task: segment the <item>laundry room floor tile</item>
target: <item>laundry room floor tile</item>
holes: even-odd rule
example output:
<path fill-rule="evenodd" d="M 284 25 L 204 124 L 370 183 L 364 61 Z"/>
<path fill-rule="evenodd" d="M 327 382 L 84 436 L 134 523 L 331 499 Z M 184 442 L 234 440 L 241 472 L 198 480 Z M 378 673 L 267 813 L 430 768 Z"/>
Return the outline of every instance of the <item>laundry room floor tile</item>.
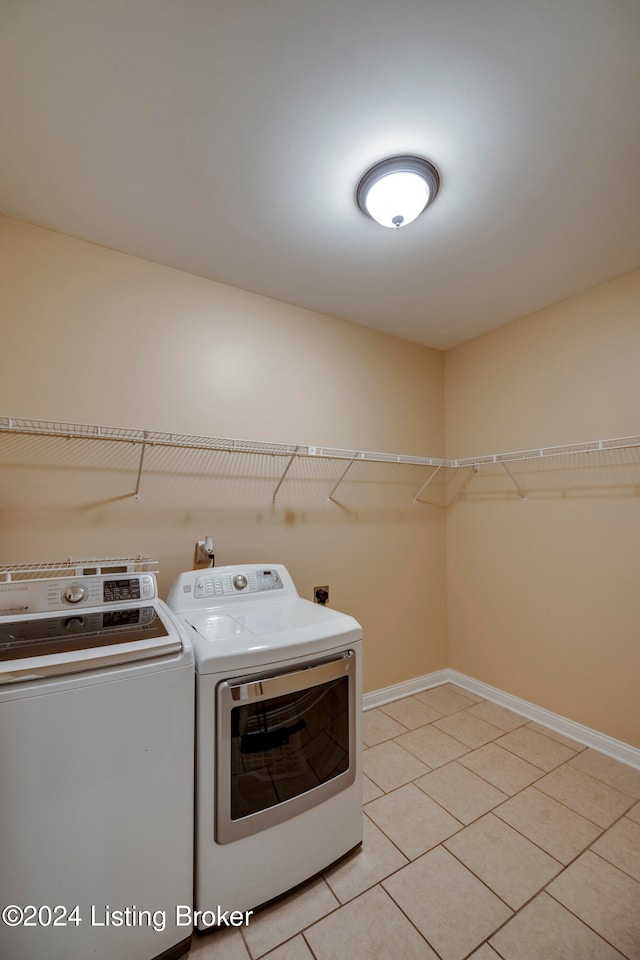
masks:
<path fill-rule="evenodd" d="M 620 792 L 636 799 L 640 799 L 640 771 L 632 768 L 588 747 L 571 761 L 571 766 L 607 784 Z"/>
<path fill-rule="evenodd" d="M 442 714 L 416 697 L 409 697 L 381 706 L 380 710 L 404 725 L 408 729 L 415 729 L 440 718 Z"/>
<path fill-rule="evenodd" d="M 460 821 L 466 825 L 477 819 L 503 801 L 507 799 L 508 796 L 456 761 L 438 769 L 415 781 L 416 785 Z"/>
<path fill-rule="evenodd" d="M 622 960 L 622 955 L 560 904 L 543 892 L 509 921 L 490 941 L 498 949 L 503 960 Z"/>
<path fill-rule="evenodd" d="M 488 700 L 485 700 L 468 708 L 465 712 L 478 717 L 492 724 L 506 733 L 521 726 L 527 724 L 527 719 L 520 715 Z"/>
<path fill-rule="evenodd" d="M 366 813 L 408 859 L 414 859 L 462 828 L 462 824 L 447 812 L 413 784 L 409 784 L 369 804 Z"/>
<path fill-rule="evenodd" d="M 408 728 L 377 708 L 363 712 L 363 742 L 369 747 L 394 738 L 407 731 Z"/>
<path fill-rule="evenodd" d="M 363 756 L 363 768 L 366 775 L 379 787 L 386 792 L 393 790 L 428 772 L 430 768 L 409 752 L 405 750 L 394 741 L 383 743 L 367 750 Z"/>
<path fill-rule="evenodd" d="M 490 723 L 471 714 L 467 709 L 444 717 L 440 720 L 434 722 L 433 726 L 437 728 L 458 740 L 470 748 L 477 748 L 493 740 L 503 732 Z"/>
<path fill-rule="evenodd" d="M 274 950 L 264 956 L 264 960 L 314 960 L 313 955 L 302 935 L 298 935 L 293 938 Z"/>
<path fill-rule="evenodd" d="M 623 817 L 603 834 L 592 846 L 593 851 L 636 880 L 640 882 L 640 825 L 627 817 Z"/>
<path fill-rule="evenodd" d="M 461 758 L 459 762 L 483 778 L 508 795 L 514 794 L 544 775 L 542 770 L 501 747 L 494 742 L 486 745 L 471 753 Z"/>
<path fill-rule="evenodd" d="M 494 815 L 490 813 L 466 828 L 461 832 L 445 841 L 444 846 L 512 908 L 517 909 L 538 892 L 562 869 L 562 865 Z"/>
<path fill-rule="evenodd" d="M 627 816 L 631 819 L 640 824 L 640 801 L 632 809 L 627 812 Z"/>
<path fill-rule="evenodd" d="M 605 783 L 595 779 L 579 770 L 571 762 L 563 765 L 536 782 L 536 788 L 558 800 L 586 818 L 603 827 L 609 826 L 632 806 L 633 800 Z"/>
<path fill-rule="evenodd" d="M 508 750 L 516 755 L 548 772 L 575 756 L 574 751 L 556 741 L 536 732 L 525 726 L 511 732 L 507 734 L 497 741 L 498 745 Z"/>
<path fill-rule="evenodd" d="M 372 821 L 368 816 L 363 816 L 363 846 L 323 874 L 326 881 L 339 901 L 344 904 L 407 864 L 407 859 L 399 850 Z"/>
<path fill-rule="evenodd" d="M 314 922 L 337 908 L 339 903 L 324 880 L 318 877 L 310 883 L 298 889 L 291 894 L 256 912 L 244 930 L 244 937 L 253 958 L 258 958 L 288 940 Z"/>
<path fill-rule="evenodd" d="M 548 892 L 611 944 L 630 960 L 640 960 L 640 884 L 594 853 L 587 851 L 550 884 Z"/>
<path fill-rule="evenodd" d="M 310 945 L 316 960 L 390 960 L 397 957 L 403 960 L 437 960 L 437 956 L 385 891 L 378 885 L 349 903 L 339 911 L 320 921 L 305 932 L 305 937 Z"/>
<path fill-rule="evenodd" d="M 562 863 L 567 864 L 599 837 L 602 832 L 601 828 L 537 789 L 533 785 L 493 810 L 497 816 Z"/>
<path fill-rule="evenodd" d="M 506 920 L 511 916 L 512 911 L 463 865 L 442 847 L 438 847 L 412 863 L 384 882 L 383 886 L 443 960 L 462 960 Z"/>
<path fill-rule="evenodd" d="M 471 706 L 478 700 L 473 696 L 467 696 L 465 691 L 459 690 L 449 685 L 444 685 L 435 687 L 415 695 L 418 699 L 439 712 L 443 716 Z"/>
<path fill-rule="evenodd" d="M 465 697 L 475 703 L 484 702 L 484 697 L 470 691 L 465 688 L 461 687 L 454 683 L 446 683 L 441 685 L 440 689 L 453 691 Z"/>
<path fill-rule="evenodd" d="M 416 729 L 397 738 L 396 742 L 417 757 L 431 768 L 439 767 L 469 752 L 469 747 L 430 724 Z"/>
<path fill-rule="evenodd" d="M 577 752 L 585 750 L 585 746 L 577 741 L 534 721 L 527 723 L 527 728 L 548 737 L 569 748 Z"/>
<path fill-rule="evenodd" d="M 364 846 L 293 892 L 255 913 L 247 927 L 194 938 L 189 960 L 465 960 L 640 960 L 640 772 L 449 683 L 374 709 L 363 753 Z M 474 749 L 474 735 L 493 739 Z"/>
<path fill-rule="evenodd" d="M 475 951 L 470 955 L 469 960 L 502 960 L 489 944 L 483 944 L 479 949 Z"/>
<path fill-rule="evenodd" d="M 188 955 L 189 960 L 248 960 L 250 955 L 244 943 L 240 929 L 220 929 L 202 935 L 194 934 L 191 950 Z"/>
<path fill-rule="evenodd" d="M 363 786 L 363 804 L 366 804 L 380 796 L 383 795 L 383 791 L 371 780 L 364 773 L 362 778 Z"/>

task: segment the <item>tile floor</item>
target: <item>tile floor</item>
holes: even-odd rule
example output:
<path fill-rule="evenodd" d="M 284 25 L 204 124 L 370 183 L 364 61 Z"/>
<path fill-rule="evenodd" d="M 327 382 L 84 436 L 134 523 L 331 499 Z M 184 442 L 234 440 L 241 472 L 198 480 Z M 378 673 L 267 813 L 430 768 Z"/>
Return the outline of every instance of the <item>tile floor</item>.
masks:
<path fill-rule="evenodd" d="M 449 683 L 364 713 L 364 842 L 361 850 L 288 896 L 259 911 L 242 930 L 217 931 L 194 940 L 189 960 L 465 960 L 640 960 L 640 773 L 576 742 Z"/>

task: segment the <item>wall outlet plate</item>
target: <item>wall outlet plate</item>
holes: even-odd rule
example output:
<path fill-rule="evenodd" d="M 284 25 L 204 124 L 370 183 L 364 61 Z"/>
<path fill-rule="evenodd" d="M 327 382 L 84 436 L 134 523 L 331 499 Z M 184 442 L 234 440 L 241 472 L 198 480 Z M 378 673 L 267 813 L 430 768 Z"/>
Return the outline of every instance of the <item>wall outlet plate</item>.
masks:
<path fill-rule="evenodd" d="M 313 596 L 314 602 L 324 605 L 329 602 L 329 588 L 328 584 L 323 586 L 318 586 L 314 587 Z"/>
<path fill-rule="evenodd" d="M 195 563 L 210 563 L 210 558 L 208 553 L 205 548 L 205 539 L 196 541 L 195 549 Z"/>

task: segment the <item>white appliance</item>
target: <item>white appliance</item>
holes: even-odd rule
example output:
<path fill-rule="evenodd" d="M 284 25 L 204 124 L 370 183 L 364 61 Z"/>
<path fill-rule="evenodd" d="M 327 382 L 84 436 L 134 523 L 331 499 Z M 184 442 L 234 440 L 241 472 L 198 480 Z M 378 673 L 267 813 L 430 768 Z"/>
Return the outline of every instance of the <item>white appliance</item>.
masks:
<path fill-rule="evenodd" d="M 7 582 L 0 582 L 0 910 L 5 909 L 0 920 L 0 956 L 18 960 L 173 960 L 189 950 L 192 927 L 176 925 L 176 905 L 192 906 L 194 695 L 193 651 L 181 627 L 157 595 L 156 579 L 146 563 L 94 561 L 92 565 L 61 564 L 69 570 L 54 578 L 26 580 L 24 569 L 0 572 Z"/>
<path fill-rule="evenodd" d="M 213 924 L 216 910 L 250 911 L 313 876 L 362 842 L 361 734 L 361 628 L 354 618 L 300 598 L 288 572 L 281 564 L 220 567 L 182 573 L 169 592 L 168 604 L 188 628 L 195 652 L 197 701 L 196 746 L 196 852 L 195 889 L 196 925 L 202 930 Z"/>

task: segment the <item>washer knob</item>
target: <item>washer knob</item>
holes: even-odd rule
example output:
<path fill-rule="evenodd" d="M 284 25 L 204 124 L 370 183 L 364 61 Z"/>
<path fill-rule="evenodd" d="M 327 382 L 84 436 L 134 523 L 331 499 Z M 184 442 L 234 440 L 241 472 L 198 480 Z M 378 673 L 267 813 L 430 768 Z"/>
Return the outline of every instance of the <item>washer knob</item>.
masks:
<path fill-rule="evenodd" d="M 233 580 L 234 587 L 239 590 L 245 589 L 248 584 L 247 578 L 243 575 L 239 574 L 234 577 Z"/>
<path fill-rule="evenodd" d="M 75 583 L 77 584 L 72 584 L 65 588 L 62 595 L 63 599 L 69 603 L 74 604 L 78 603 L 83 600 L 89 595 L 87 589 L 84 585 Z"/>

